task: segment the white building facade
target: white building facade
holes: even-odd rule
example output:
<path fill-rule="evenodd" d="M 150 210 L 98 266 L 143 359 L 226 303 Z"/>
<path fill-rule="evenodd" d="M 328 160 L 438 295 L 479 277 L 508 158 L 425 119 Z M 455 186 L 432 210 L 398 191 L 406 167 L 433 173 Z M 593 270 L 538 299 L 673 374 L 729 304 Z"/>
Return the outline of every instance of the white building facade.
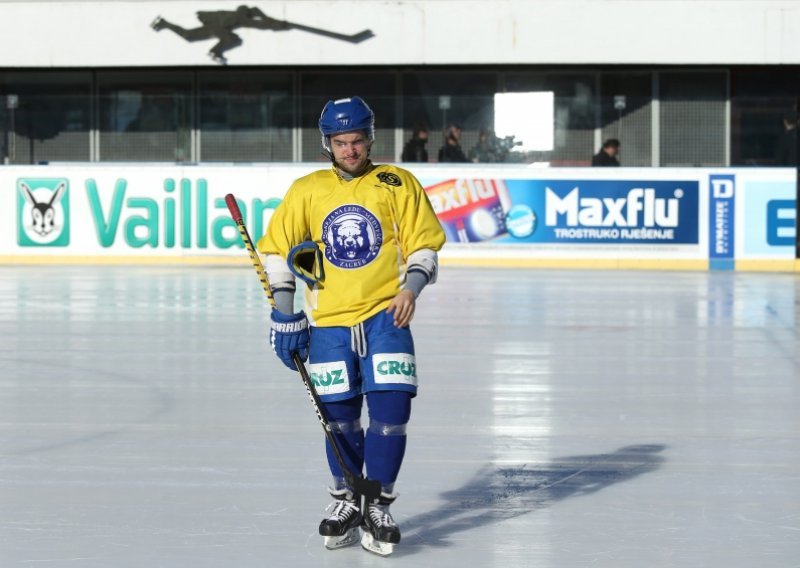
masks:
<path fill-rule="evenodd" d="M 465 152 L 477 143 L 480 130 L 495 131 L 499 93 L 549 93 L 552 102 L 528 116 L 523 107 L 518 126 L 528 136 L 509 131 L 526 149 L 491 158 L 584 167 L 605 138 L 621 139 L 623 166 L 662 166 L 785 165 L 781 152 L 782 119 L 796 110 L 800 83 L 800 1 L 552 0 L 427 0 L 386 2 L 378 0 L 197 1 L 167 1 L 0 1 L 0 94 L 6 99 L 0 114 L 2 152 L 5 163 L 78 162 L 306 162 L 320 159 L 316 120 L 326 99 L 360 94 L 376 109 L 378 134 L 375 158 L 396 161 L 415 124 L 424 123 L 430 130 L 429 159 L 436 162 L 441 130 L 452 122 L 462 127 Z M 528 147 L 528 139 L 552 128 L 551 141 Z"/>

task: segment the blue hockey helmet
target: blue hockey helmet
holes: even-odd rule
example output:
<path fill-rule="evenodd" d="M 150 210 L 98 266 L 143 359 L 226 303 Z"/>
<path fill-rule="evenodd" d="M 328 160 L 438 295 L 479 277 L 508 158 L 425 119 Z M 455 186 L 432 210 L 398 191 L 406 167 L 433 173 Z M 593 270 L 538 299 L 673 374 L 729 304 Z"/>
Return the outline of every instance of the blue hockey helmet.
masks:
<path fill-rule="evenodd" d="M 328 101 L 323 108 L 319 121 L 319 127 L 322 137 L 322 144 L 325 149 L 330 152 L 329 137 L 336 134 L 362 130 L 366 132 L 367 137 L 370 142 L 374 141 L 374 113 L 366 103 L 358 96 Z"/>

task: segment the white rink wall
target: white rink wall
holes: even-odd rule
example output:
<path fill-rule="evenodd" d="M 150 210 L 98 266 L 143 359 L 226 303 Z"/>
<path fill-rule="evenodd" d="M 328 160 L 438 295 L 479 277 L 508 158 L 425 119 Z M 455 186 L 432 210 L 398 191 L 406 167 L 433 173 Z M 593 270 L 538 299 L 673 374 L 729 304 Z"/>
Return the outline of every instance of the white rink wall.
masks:
<path fill-rule="evenodd" d="M 800 3 L 793 1 L 695 0 L 409 0 L 387 2 L 375 0 L 323 1 L 312 0 L 268 1 L 247 2 L 270 17 L 346 35 L 370 30 L 375 36 L 356 45 L 298 30 L 276 31 L 238 28 L 243 44 L 229 52 L 231 65 L 304 65 L 501 64 L 800 64 Z M 177 1 L 129 1 L 20 1 L 0 2 L 0 67 L 145 67 L 215 65 L 206 55 L 215 38 L 189 43 L 168 30 L 156 32 L 149 26 L 158 15 L 187 29 L 200 26 L 196 12 L 234 11 L 243 0 Z"/>
<path fill-rule="evenodd" d="M 564 168 L 560 169 L 472 165 L 457 167 L 429 165 L 410 168 L 421 181 L 449 238 L 442 256 L 445 262 L 481 265 L 687 269 L 748 269 L 795 270 L 796 219 L 795 172 L 791 169 Z M 324 165 L 316 163 L 239 166 L 175 166 L 144 164 L 17 166 L 0 168 L 0 261 L 7 264 L 63 262 L 166 263 L 246 262 L 239 235 L 225 205 L 223 196 L 232 192 L 239 201 L 252 237 L 259 238 L 292 180 Z"/>

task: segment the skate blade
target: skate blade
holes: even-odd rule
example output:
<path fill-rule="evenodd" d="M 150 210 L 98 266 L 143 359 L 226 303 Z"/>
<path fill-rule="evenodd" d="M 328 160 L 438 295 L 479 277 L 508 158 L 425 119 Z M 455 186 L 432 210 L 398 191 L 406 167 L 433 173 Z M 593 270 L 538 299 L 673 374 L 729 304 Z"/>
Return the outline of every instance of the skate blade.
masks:
<path fill-rule="evenodd" d="M 394 544 L 376 540 L 369 532 L 365 531 L 364 532 L 361 538 L 361 544 L 364 549 L 375 554 L 382 556 L 390 556 L 393 552 Z"/>
<path fill-rule="evenodd" d="M 333 550 L 352 545 L 359 541 L 359 528 L 353 528 L 345 533 L 344 535 L 336 536 L 324 536 L 324 545 L 326 549 Z"/>

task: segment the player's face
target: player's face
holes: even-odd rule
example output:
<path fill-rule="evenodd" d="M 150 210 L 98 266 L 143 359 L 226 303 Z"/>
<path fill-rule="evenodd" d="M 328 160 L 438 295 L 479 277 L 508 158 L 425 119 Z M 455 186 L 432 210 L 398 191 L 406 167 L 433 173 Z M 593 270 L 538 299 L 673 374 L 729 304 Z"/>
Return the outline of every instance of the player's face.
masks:
<path fill-rule="evenodd" d="M 350 174 L 358 174 L 364 167 L 368 159 L 369 147 L 369 141 L 363 132 L 358 131 L 348 133 L 338 134 L 331 136 L 330 141 L 331 147 L 336 164 L 341 170 Z"/>

